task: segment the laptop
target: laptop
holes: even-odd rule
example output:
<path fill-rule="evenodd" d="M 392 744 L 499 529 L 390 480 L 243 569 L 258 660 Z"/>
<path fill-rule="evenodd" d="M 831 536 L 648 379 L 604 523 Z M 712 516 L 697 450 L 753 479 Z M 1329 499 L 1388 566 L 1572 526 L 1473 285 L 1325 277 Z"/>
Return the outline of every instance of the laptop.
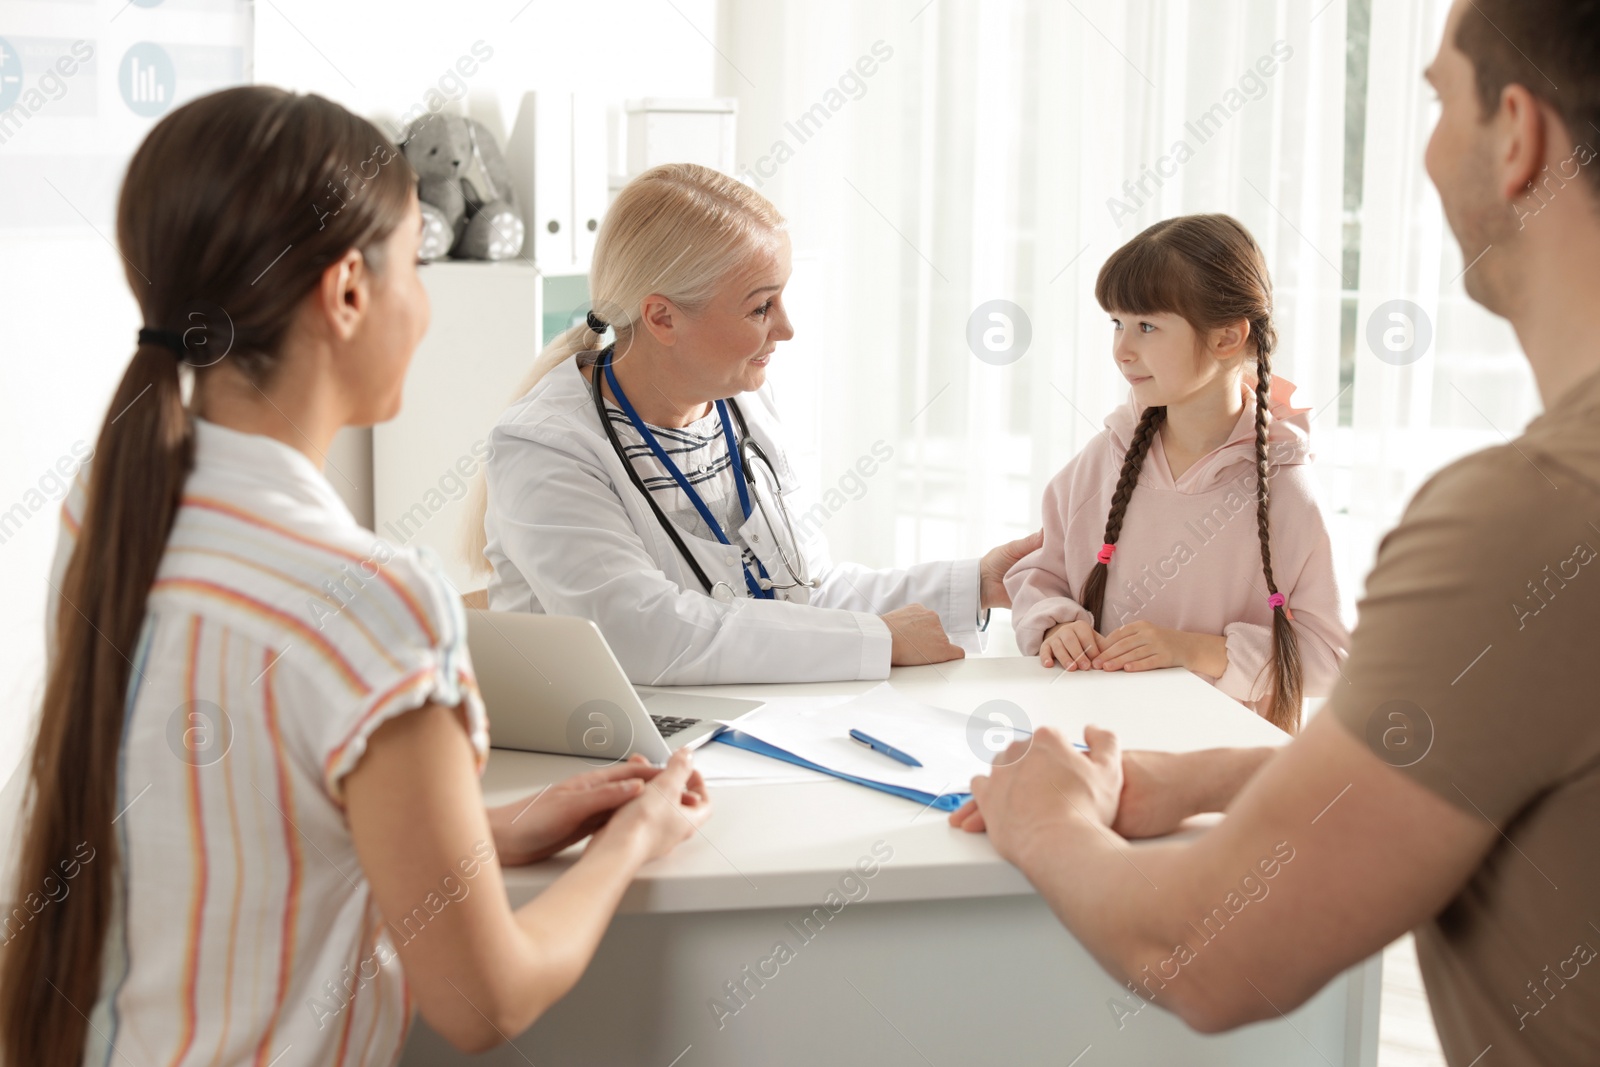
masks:
<path fill-rule="evenodd" d="M 590 619 L 517 612 L 469 610 L 467 614 L 469 649 L 490 722 L 491 743 L 494 747 L 580 756 L 609 763 L 639 753 L 660 765 L 677 749 L 703 745 L 723 728 L 717 720 L 732 720 L 762 706 L 761 701 L 653 691 L 641 694 L 629 681 L 596 624 Z"/>

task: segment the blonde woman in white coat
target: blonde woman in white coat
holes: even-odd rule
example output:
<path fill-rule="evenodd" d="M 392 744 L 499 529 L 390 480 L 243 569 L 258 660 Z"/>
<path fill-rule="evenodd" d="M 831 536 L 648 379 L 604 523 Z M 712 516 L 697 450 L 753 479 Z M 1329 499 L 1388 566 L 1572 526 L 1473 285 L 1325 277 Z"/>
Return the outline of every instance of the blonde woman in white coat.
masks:
<path fill-rule="evenodd" d="M 892 666 L 942 662 L 978 650 L 989 609 L 1010 606 L 1003 579 L 1011 564 L 1038 545 L 1037 536 L 997 547 L 980 559 L 934 562 L 887 570 L 831 561 L 822 536 L 797 536 L 808 504 L 782 447 L 781 427 L 765 373 L 779 343 L 794 336 L 782 299 L 791 268 L 783 217 L 754 189 L 709 168 L 674 163 L 641 174 L 619 194 L 599 232 L 590 279 L 595 312 L 549 345 L 491 434 L 483 522 L 469 530 L 492 573 L 487 592 L 491 608 L 588 617 L 597 623 L 633 682 L 658 685 L 877 679 Z"/>

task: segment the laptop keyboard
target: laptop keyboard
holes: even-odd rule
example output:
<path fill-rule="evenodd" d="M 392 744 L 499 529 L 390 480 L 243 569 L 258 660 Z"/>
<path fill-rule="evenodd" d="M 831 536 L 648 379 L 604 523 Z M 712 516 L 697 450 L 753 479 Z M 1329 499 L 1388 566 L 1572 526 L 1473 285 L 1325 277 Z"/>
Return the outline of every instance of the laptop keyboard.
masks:
<path fill-rule="evenodd" d="M 687 728 L 698 724 L 701 720 L 662 715 L 651 714 L 651 718 L 663 738 L 667 738 Z"/>

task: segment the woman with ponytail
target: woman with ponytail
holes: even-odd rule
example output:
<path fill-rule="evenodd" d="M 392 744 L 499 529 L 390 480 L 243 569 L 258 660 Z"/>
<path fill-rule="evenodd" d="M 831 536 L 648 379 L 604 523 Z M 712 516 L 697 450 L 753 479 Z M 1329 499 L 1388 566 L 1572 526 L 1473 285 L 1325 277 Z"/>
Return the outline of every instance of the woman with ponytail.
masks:
<path fill-rule="evenodd" d="M 414 1007 L 460 1048 L 484 1049 L 520 1031 L 578 980 L 635 870 L 693 832 L 710 808 L 686 758 L 657 769 L 629 762 L 547 789 L 540 801 L 485 811 L 476 777 L 487 752 L 486 720 L 465 647 L 460 602 L 430 557 L 389 545 L 356 524 L 320 470 L 336 430 L 385 420 L 398 411 L 405 368 L 429 321 L 415 261 L 422 228 L 413 172 L 377 128 L 325 99 L 255 85 L 203 96 L 162 118 L 133 156 L 119 197 L 118 246 L 145 322 L 84 474 L 67 500 L 52 588 L 50 660 L 23 821 L 24 838 L 0 955 L 0 1063 L 32 1065 L 394 1063 Z M 538 898 L 512 911 L 500 867 L 547 856 L 599 829 L 582 858 Z"/>
<path fill-rule="evenodd" d="M 1043 501 L 1045 544 L 1013 568 L 1006 580 L 1020 647 L 1050 667 L 1132 671 L 1185 666 L 1287 731 L 1299 729 L 1303 697 L 1327 694 L 1348 646 L 1326 529 L 1305 464 L 1310 460 L 1308 410 L 1289 406 L 1293 385 L 1273 374 L 1272 286 L 1260 249 L 1243 225 L 1225 215 L 1198 215 L 1158 222 L 1116 252 L 1098 275 L 1096 298 L 1114 325 L 1113 358 L 1133 388 L 1129 403 L 1106 419 L 1106 428 L 1049 483 Z"/>

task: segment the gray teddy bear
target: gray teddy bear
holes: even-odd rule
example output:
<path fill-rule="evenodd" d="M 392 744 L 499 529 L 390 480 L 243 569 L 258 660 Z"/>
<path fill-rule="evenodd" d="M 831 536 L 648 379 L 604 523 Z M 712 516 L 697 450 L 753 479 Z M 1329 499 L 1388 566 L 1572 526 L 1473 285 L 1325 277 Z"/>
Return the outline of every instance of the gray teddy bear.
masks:
<path fill-rule="evenodd" d="M 448 254 L 462 259 L 500 260 L 518 257 L 523 246 L 525 232 L 508 169 L 500 148 L 483 123 L 460 115 L 441 113 L 422 116 L 407 128 L 401 148 L 419 178 L 419 194 L 424 221 L 424 235 L 420 255 L 425 261 L 437 260 Z"/>

